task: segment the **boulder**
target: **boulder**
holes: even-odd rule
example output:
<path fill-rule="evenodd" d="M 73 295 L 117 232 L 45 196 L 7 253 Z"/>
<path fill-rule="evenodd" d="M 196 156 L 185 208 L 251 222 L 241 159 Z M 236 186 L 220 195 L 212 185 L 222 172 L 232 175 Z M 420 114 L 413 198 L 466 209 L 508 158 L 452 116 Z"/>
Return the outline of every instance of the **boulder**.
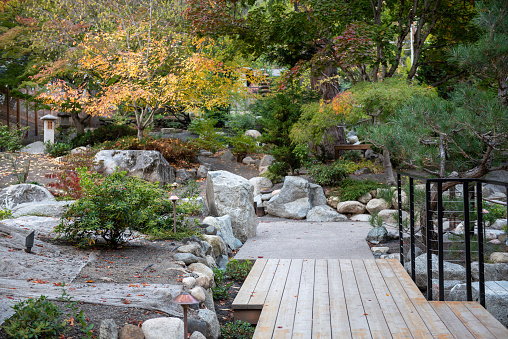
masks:
<path fill-rule="evenodd" d="M 464 283 L 464 281 L 458 280 L 444 280 L 444 300 L 450 300 L 450 291 L 458 284 Z M 432 286 L 433 300 L 439 300 L 439 280 L 437 279 L 433 279 L 432 282 Z"/>
<path fill-rule="evenodd" d="M 206 339 L 206 338 L 201 332 L 195 331 L 191 334 L 190 339 Z"/>
<path fill-rule="evenodd" d="M 197 173 L 196 175 L 198 179 L 205 178 L 207 177 L 208 171 L 209 170 L 207 166 L 203 165 L 200 165 L 197 171 Z"/>
<path fill-rule="evenodd" d="M 100 324 L 99 335 L 99 339 L 118 339 L 118 331 L 117 326 L 114 320 L 112 319 L 103 319 Z"/>
<path fill-rule="evenodd" d="M 193 277 L 186 277 L 182 279 L 182 282 L 186 289 L 191 289 L 195 287 L 196 285 L 196 279 Z"/>
<path fill-rule="evenodd" d="M 227 247 L 223 239 L 220 237 L 216 235 L 203 235 L 203 237 L 204 241 L 211 245 L 211 252 L 210 254 L 215 258 L 216 258 L 222 254 L 227 254 Z"/>
<path fill-rule="evenodd" d="M 405 191 L 403 189 L 401 192 L 401 196 L 402 206 L 406 205 L 409 203 L 409 199 Z M 393 207 L 398 209 L 398 193 L 396 190 L 394 196 L 392 200 L 392 205 Z"/>
<path fill-rule="evenodd" d="M 371 149 L 367 149 L 365 152 L 364 157 L 369 160 L 373 161 L 379 156 Z"/>
<path fill-rule="evenodd" d="M 176 261 L 181 261 L 185 263 L 185 265 L 188 265 L 199 262 L 200 261 L 199 258 L 194 255 L 190 253 L 176 253 L 174 254 L 173 255 L 173 260 Z"/>
<path fill-rule="evenodd" d="M 187 170 L 182 168 L 183 169 L 178 169 L 176 172 L 176 181 L 179 183 L 184 183 L 190 180 L 196 179 L 195 178 L 192 174 L 192 173 Z"/>
<path fill-rule="evenodd" d="M 495 252 L 490 255 L 490 260 L 494 263 L 508 263 L 508 253 L 506 252 Z"/>
<path fill-rule="evenodd" d="M 331 196 L 327 198 L 327 205 L 335 209 L 337 208 L 338 203 L 340 203 L 340 198 L 336 196 Z"/>
<path fill-rule="evenodd" d="M 189 269 L 196 273 L 198 273 L 202 274 L 206 276 L 211 280 L 209 281 L 213 281 L 214 277 L 214 273 L 213 273 L 212 269 L 205 265 L 200 263 L 196 263 L 189 265 Z"/>
<path fill-rule="evenodd" d="M 346 221 L 347 217 L 339 213 L 328 205 L 322 205 L 313 207 L 308 213 L 306 217 L 307 221 L 326 222 L 331 222 Z"/>
<path fill-rule="evenodd" d="M 151 182 L 168 183 L 174 182 L 175 178 L 174 169 L 158 151 L 126 150 L 119 151 L 115 150 L 104 150 L 97 153 L 94 160 L 100 164 L 95 168 L 100 172 L 102 171 L 107 174 L 111 174 L 116 171 L 126 171 L 129 176 L 135 176 Z"/>
<path fill-rule="evenodd" d="M 182 320 L 177 318 L 164 317 L 160 317 L 147 320 L 143 322 L 142 331 L 146 339 L 176 338 L 182 338 L 184 335 L 184 324 Z"/>
<path fill-rule="evenodd" d="M 492 264 L 488 263 L 484 263 L 484 277 L 485 281 L 489 281 L 508 280 L 508 263 L 496 263 Z M 478 281 L 479 279 L 479 264 L 477 261 L 471 263 L 471 271 L 473 280 Z"/>
<path fill-rule="evenodd" d="M 427 253 L 425 253 L 415 258 L 415 267 L 416 279 L 415 284 L 421 289 L 425 289 L 427 286 Z M 466 271 L 464 267 L 458 264 L 454 264 L 446 261 L 445 260 L 443 264 L 444 268 L 443 280 L 459 280 L 464 281 L 466 276 Z M 438 256 L 433 254 L 432 257 L 432 277 L 437 279 L 439 274 L 438 271 Z M 404 265 L 407 272 L 411 272 L 411 262 L 409 261 Z"/>
<path fill-rule="evenodd" d="M 391 204 L 385 200 L 376 198 L 377 199 L 372 199 L 367 203 L 366 207 L 367 211 L 371 214 L 376 214 L 383 210 L 389 209 L 391 206 Z"/>
<path fill-rule="evenodd" d="M 79 154 L 84 153 L 89 150 L 87 149 L 89 148 L 82 146 L 74 148 L 70 152 L 70 154 L 74 155 L 75 154 Z"/>
<path fill-rule="evenodd" d="M 275 160 L 275 158 L 273 156 L 269 155 L 264 155 L 261 159 L 260 164 L 259 162 L 259 167 L 267 167 L 271 165 Z"/>
<path fill-rule="evenodd" d="M 224 161 L 236 161 L 236 157 L 231 151 L 227 150 L 221 157 L 221 160 Z"/>
<path fill-rule="evenodd" d="M 252 158 L 253 157 L 248 156 L 246 157 L 242 160 L 242 162 L 243 164 L 248 165 L 254 165 L 256 161 Z"/>
<path fill-rule="evenodd" d="M 365 211 L 365 205 L 358 201 L 345 201 L 337 204 L 337 211 L 342 214 L 363 214 Z"/>
<path fill-rule="evenodd" d="M 381 226 L 379 227 L 373 227 L 369 232 L 366 238 L 367 241 L 373 244 L 385 243 L 388 239 L 388 233 L 385 227 Z"/>
<path fill-rule="evenodd" d="M 507 219 L 497 219 L 490 227 L 497 230 L 504 230 L 504 229 L 507 225 Z"/>
<path fill-rule="evenodd" d="M 400 211 L 396 210 L 386 209 L 387 210 L 383 210 L 379 211 L 378 216 L 386 223 L 396 223 L 396 221 L 398 217 L 398 212 Z M 409 218 L 409 214 L 405 211 L 402 211 L 402 218 L 403 220 L 407 220 Z"/>
<path fill-rule="evenodd" d="M 371 251 L 375 254 L 379 254 L 379 255 L 383 254 L 387 254 L 388 253 L 390 249 L 389 247 L 381 246 L 379 247 L 371 247 Z"/>
<path fill-rule="evenodd" d="M 206 185 L 206 198 L 211 215 L 216 216 L 220 216 L 229 215 L 231 219 L 231 224 L 234 236 L 244 242 L 248 239 L 255 236 L 257 227 L 253 205 L 253 185 L 246 179 L 242 177 L 226 171 L 212 171 L 208 173 Z"/>
<path fill-rule="evenodd" d="M 279 194 L 271 198 L 266 204 L 268 213 L 273 216 L 294 219 L 302 219 L 306 217 L 308 212 L 315 206 L 324 205 L 326 204 L 326 198 L 324 195 L 323 189 L 319 185 L 311 184 L 304 178 L 291 176 L 287 176 L 285 179 L 284 184 Z"/>
<path fill-rule="evenodd" d="M 25 203 L 17 205 L 16 207 L 12 209 L 12 217 L 16 218 L 27 215 L 45 216 L 50 217 L 59 218 L 66 212 L 68 208 L 74 201 L 43 201 L 41 202 Z"/>
<path fill-rule="evenodd" d="M 245 136 L 249 136 L 255 139 L 260 138 L 262 134 L 259 131 L 255 130 L 246 130 L 244 134 Z"/>
<path fill-rule="evenodd" d="M 190 294 L 197 300 L 200 302 L 200 303 L 205 301 L 206 297 L 206 295 L 204 289 L 200 286 L 196 286 L 190 290 Z"/>
<path fill-rule="evenodd" d="M 203 220 L 203 222 L 212 226 L 219 230 L 221 234 L 220 235 L 228 247 L 233 250 L 236 250 L 236 243 L 231 224 L 231 219 L 229 215 L 226 215 L 218 218 L 212 217 L 208 217 Z"/>
<path fill-rule="evenodd" d="M 198 257 L 204 257 L 205 255 L 200 245 L 201 244 L 195 243 L 197 242 L 193 242 L 182 246 L 178 247 L 177 251 L 181 253 L 190 253 Z"/>
<path fill-rule="evenodd" d="M 259 195 L 261 191 L 273 188 L 273 184 L 270 179 L 269 179 L 265 177 L 255 177 L 248 180 L 253 186 L 253 194 L 254 196 Z"/>
<path fill-rule="evenodd" d="M 144 338 L 143 330 L 137 326 L 131 324 L 127 324 L 120 330 L 119 335 L 119 339 L 144 339 L 145 337 Z"/>
<path fill-rule="evenodd" d="M 357 199 L 360 202 L 365 205 L 366 204 L 371 200 L 373 199 L 372 195 L 368 192 L 364 194 Z"/>
<path fill-rule="evenodd" d="M 28 184 L 19 184 L 6 187 L 0 191 L 0 209 L 8 209 L 12 210 L 22 204 L 29 203 L 39 202 L 52 203 L 57 202 L 53 196 L 47 189 L 43 187 L 38 185 Z"/>
<path fill-rule="evenodd" d="M 20 153 L 21 152 L 32 154 L 44 154 L 46 151 L 46 147 L 42 141 L 37 141 L 32 143 L 31 143 L 24 147 L 20 149 Z"/>
<path fill-rule="evenodd" d="M 205 321 L 207 330 L 207 336 L 206 334 L 207 339 L 216 339 L 219 337 L 220 331 L 220 326 L 217 317 L 216 313 L 214 311 L 207 309 L 199 309 L 198 313 L 198 317 Z"/>

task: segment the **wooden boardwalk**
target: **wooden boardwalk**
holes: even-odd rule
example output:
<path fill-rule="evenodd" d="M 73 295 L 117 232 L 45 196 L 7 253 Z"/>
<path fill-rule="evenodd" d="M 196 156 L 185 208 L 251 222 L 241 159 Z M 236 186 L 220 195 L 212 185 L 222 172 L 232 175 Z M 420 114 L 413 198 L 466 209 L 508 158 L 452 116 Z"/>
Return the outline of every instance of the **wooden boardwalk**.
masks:
<path fill-rule="evenodd" d="M 397 260 L 353 259 L 258 259 L 234 301 L 233 308 L 235 318 L 257 324 L 254 339 L 275 338 L 439 338 L 508 338 L 508 330 L 477 302 L 451 302 L 427 301 Z"/>

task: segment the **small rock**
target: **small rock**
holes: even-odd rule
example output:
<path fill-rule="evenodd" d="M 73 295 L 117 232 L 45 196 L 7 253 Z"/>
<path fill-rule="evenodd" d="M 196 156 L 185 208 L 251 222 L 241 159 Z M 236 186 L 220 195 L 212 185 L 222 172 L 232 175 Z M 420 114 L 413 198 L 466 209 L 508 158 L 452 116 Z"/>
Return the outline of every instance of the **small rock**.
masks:
<path fill-rule="evenodd" d="M 211 255 L 207 255 L 206 257 L 205 255 L 205 263 L 208 267 L 212 268 L 216 268 L 217 266 L 215 259 Z"/>
<path fill-rule="evenodd" d="M 229 261 L 227 256 L 226 255 L 222 255 L 218 257 L 216 261 L 217 265 L 220 269 L 226 269 Z"/>
<path fill-rule="evenodd" d="M 366 240 L 371 243 L 374 244 L 385 243 L 388 239 L 388 233 L 385 227 L 381 226 L 382 227 L 375 227 L 370 230 L 367 236 Z"/>
<path fill-rule="evenodd" d="M 251 158 L 253 157 L 247 156 L 249 157 L 245 157 L 242 161 L 243 164 L 247 165 L 251 165 L 255 163 L 255 160 Z"/>
<path fill-rule="evenodd" d="M 196 176 L 198 179 L 205 178 L 207 177 L 208 171 L 209 170 L 207 166 L 201 165 L 198 169 L 196 175 Z"/>
<path fill-rule="evenodd" d="M 183 285 L 188 289 L 191 289 L 195 287 L 196 283 L 196 279 L 192 277 L 185 277 L 187 278 L 183 278 L 182 281 Z"/>
<path fill-rule="evenodd" d="M 126 324 L 120 331 L 119 335 L 119 339 L 145 339 L 142 329 L 137 326 L 130 324 Z"/>
<path fill-rule="evenodd" d="M 102 339 L 118 339 L 118 331 L 117 326 L 114 320 L 112 319 L 105 319 L 101 321 L 100 326 L 100 333 L 99 338 Z"/>
<path fill-rule="evenodd" d="M 207 333 L 209 334 L 209 338 L 218 338 L 220 333 L 220 328 L 216 313 L 214 311 L 207 309 L 200 309 L 198 312 L 198 316 L 207 323 Z"/>
<path fill-rule="evenodd" d="M 259 138 L 260 136 L 261 138 L 261 133 L 259 131 L 255 130 L 246 130 L 244 134 L 245 136 L 249 136 L 255 139 Z"/>
<path fill-rule="evenodd" d="M 173 259 L 176 261 L 181 261 L 185 263 L 185 265 L 189 265 L 195 263 L 196 263 L 200 260 L 196 256 L 190 253 L 176 253 L 174 254 L 173 255 Z"/>
<path fill-rule="evenodd" d="M 194 331 L 190 337 L 190 339 L 206 339 L 206 338 L 201 332 L 195 331 L 195 333 Z"/>
<path fill-rule="evenodd" d="M 372 247 L 371 250 L 374 254 L 387 254 L 389 252 L 390 248 L 388 247 Z"/>
<path fill-rule="evenodd" d="M 146 339 L 176 338 L 182 338 L 184 335 L 184 324 L 182 320 L 177 318 L 163 317 L 146 320 L 143 324 L 142 329 L 144 335 Z"/>
<path fill-rule="evenodd" d="M 260 171 L 261 169 L 261 167 L 267 167 L 272 164 L 273 161 L 275 161 L 275 158 L 273 156 L 269 155 L 262 156 L 259 166 Z"/>
<path fill-rule="evenodd" d="M 180 246 L 177 251 L 181 253 L 190 253 L 198 257 L 203 257 L 204 255 L 203 251 L 199 243 L 191 243 L 191 244 L 185 245 Z"/>
<path fill-rule="evenodd" d="M 204 302 L 206 298 L 205 292 L 203 288 L 199 286 L 196 286 L 190 290 L 190 294 L 200 302 Z"/>
<path fill-rule="evenodd" d="M 209 157 L 213 155 L 213 153 L 209 151 L 205 150 L 200 150 L 199 153 L 200 157 L 201 156 Z"/>
<path fill-rule="evenodd" d="M 205 230 L 205 234 L 210 235 L 217 235 L 217 231 L 216 227 L 212 226 L 208 226 Z"/>
<path fill-rule="evenodd" d="M 195 279 L 195 280 L 197 284 L 205 289 L 207 289 L 211 287 L 210 280 L 207 276 L 203 275 Z"/>
<path fill-rule="evenodd" d="M 365 211 L 365 205 L 357 201 L 346 201 L 338 203 L 337 208 L 337 212 L 341 213 L 342 214 L 363 214 Z"/>
<path fill-rule="evenodd" d="M 357 200 L 363 204 L 366 204 L 373 198 L 371 194 L 367 192 L 367 193 L 364 194 L 357 199 Z"/>
<path fill-rule="evenodd" d="M 494 263 L 508 263 L 508 253 L 506 252 L 495 252 L 490 255 L 490 260 Z"/>
<path fill-rule="evenodd" d="M 369 222 L 371 217 L 369 214 L 355 214 L 350 217 L 350 220 L 355 221 Z"/>
<path fill-rule="evenodd" d="M 327 222 L 331 222 L 346 221 L 347 217 L 339 213 L 334 209 L 327 205 L 320 205 L 313 208 L 308 212 L 306 217 L 308 221 Z"/>
<path fill-rule="evenodd" d="M 373 214 L 378 214 L 381 210 L 385 210 L 390 208 L 392 204 L 383 199 L 379 199 L 375 198 L 376 199 L 372 199 L 367 203 L 366 208 L 368 212 L 372 215 Z"/>
<path fill-rule="evenodd" d="M 488 241 L 489 243 L 498 245 L 502 243 L 499 239 L 495 239 Z"/>
<path fill-rule="evenodd" d="M 490 227 L 497 230 L 504 230 L 504 229 L 507 225 L 507 219 L 497 219 Z"/>
<path fill-rule="evenodd" d="M 339 204 L 340 202 L 340 198 L 336 196 L 331 196 L 327 198 L 327 205 L 335 209 L 337 209 L 338 202 Z"/>
<path fill-rule="evenodd" d="M 42 141 L 36 141 L 36 142 L 29 144 L 21 149 L 20 152 L 22 152 L 32 154 L 44 154 L 46 151 L 46 147 Z"/>
<path fill-rule="evenodd" d="M 236 156 L 233 155 L 231 151 L 227 150 L 221 157 L 221 160 L 224 161 L 236 161 Z"/>
<path fill-rule="evenodd" d="M 369 174 L 373 173 L 371 169 L 367 167 L 360 169 L 354 172 L 355 175 L 360 175 Z"/>
<path fill-rule="evenodd" d="M 189 269 L 195 272 L 204 274 L 206 276 L 211 280 L 215 279 L 214 278 L 214 274 L 212 270 L 212 269 L 201 263 L 194 263 L 190 265 L 189 264 Z"/>

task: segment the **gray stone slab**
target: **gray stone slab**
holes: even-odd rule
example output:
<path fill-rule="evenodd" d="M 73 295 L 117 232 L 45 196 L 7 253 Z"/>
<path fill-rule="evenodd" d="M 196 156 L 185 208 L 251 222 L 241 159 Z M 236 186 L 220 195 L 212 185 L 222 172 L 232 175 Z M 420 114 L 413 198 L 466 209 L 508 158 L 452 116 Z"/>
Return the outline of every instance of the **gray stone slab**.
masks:
<path fill-rule="evenodd" d="M 372 259 L 373 255 L 365 239 L 371 227 L 368 222 L 312 222 L 291 220 L 291 221 L 259 222 L 256 237 L 247 240 L 235 256 L 235 259 L 245 259 L 254 260 L 259 258 L 276 259 L 330 259 L 334 258 L 347 259 Z"/>

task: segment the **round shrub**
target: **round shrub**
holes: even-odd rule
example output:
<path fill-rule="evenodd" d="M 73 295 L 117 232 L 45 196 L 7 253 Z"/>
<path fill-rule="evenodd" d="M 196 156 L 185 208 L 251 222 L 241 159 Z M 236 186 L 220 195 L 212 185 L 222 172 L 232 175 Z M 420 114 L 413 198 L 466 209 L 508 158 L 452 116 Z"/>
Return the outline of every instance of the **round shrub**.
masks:
<path fill-rule="evenodd" d="M 137 136 L 137 130 L 131 127 L 124 125 L 104 125 L 106 126 L 101 126 L 94 130 L 79 134 L 74 138 L 71 141 L 73 147 L 87 146 L 88 145 L 94 146 L 98 144 L 102 143 L 106 141 L 113 141 L 123 137 L 132 136 Z"/>
<path fill-rule="evenodd" d="M 226 339 L 251 339 L 254 333 L 254 328 L 247 322 L 238 320 L 236 321 L 227 323 L 221 327 L 221 338 Z"/>

